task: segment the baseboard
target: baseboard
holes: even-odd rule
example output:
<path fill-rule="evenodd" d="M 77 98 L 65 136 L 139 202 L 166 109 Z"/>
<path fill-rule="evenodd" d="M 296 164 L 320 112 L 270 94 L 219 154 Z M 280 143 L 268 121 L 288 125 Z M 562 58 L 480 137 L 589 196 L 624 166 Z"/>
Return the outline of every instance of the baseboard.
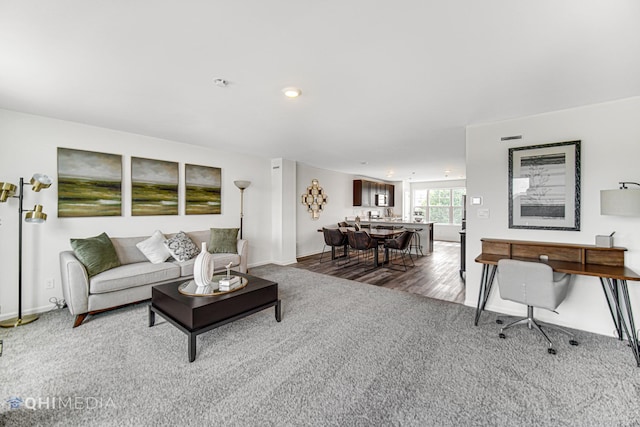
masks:
<path fill-rule="evenodd" d="M 307 257 L 317 255 L 319 255 L 323 252 L 321 251 L 313 251 L 315 252 L 299 253 L 296 256 L 297 259 Z M 330 248 L 326 251 L 330 252 Z"/>
<path fill-rule="evenodd" d="M 22 312 L 23 315 L 40 314 L 55 309 L 55 305 L 54 307 L 52 303 L 50 305 L 44 306 L 28 309 L 23 309 Z M 12 318 L 16 318 L 18 316 L 18 312 L 3 313 L 0 317 L 0 321 L 4 321 Z"/>
<path fill-rule="evenodd" d="M 291 261 L 278 262 L 274 261 L 266 261 L 250 264 L 249 263 L 247 267 L 248 269 L 262 266 L 271 264 L 283 266 L 289 265 L 297 263 L 297 259 L 295 259 Z"/>
<path fill-rule="evenodd" d="M 249 264 L 247 266 L 248 269 L 258 267 L 265 265 L 272 264 L 272 261 L 260 261 L 260 262 Z"/>
<path fill-rule="evenodd" d="M 297 263 L 297 259 L 293 259 L 293 260 L 277 262 L 273 262 L 273 264 L 281 266 L 285 266 Z"/>

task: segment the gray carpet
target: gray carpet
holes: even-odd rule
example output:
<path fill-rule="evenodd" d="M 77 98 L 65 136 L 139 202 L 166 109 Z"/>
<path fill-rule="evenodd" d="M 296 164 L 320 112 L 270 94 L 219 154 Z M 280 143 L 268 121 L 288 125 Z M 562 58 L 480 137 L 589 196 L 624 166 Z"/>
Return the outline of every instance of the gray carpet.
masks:
<path fill-rule="evenodd" d="M 142 304 L 95 316 L 80 327 L 72 330 L 72 317 L 67 310 L 53 310 L 31 325 L 0 332 L 5 351 L 0 359 L 0 425 L 207 425 L 430 426 L 491 425 L 618 426 L 639 425 L 640 373 L 626 344 L 610 338 L 578 331 L 579 347 L 572 347 L 558 335 L 558 355 L 548 355 L 540 337 L 525 329 L 514 330 L 505 341 L 498 338 L 494 315 L 484 314 L 479 327 L 472 327 L 474 309 L 288 267 L 266 266 L 253 269 L 252 274 L 278 281 L 283 307 L 283 321 L 276 323 L 273 308 L 199 336 L 197 361 L 188 364 L 186 336 L 161 318 L 154 328 L 147 327 L 147 306 Z M 9 409 L 12 396 L 23 400 L 20 409 Z"/>

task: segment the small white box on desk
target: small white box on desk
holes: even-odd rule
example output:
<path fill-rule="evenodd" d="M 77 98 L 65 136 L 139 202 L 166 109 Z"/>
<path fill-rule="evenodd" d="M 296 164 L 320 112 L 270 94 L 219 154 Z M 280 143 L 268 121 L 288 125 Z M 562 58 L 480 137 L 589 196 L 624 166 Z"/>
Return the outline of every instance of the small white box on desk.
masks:
<path fill-rule="evenodd" d="M 613 236 L 605 235 L 596 235 L 596 243 L 595 243 L 597 247 L 602 247 L 609 248 L 613 247 Z"/>

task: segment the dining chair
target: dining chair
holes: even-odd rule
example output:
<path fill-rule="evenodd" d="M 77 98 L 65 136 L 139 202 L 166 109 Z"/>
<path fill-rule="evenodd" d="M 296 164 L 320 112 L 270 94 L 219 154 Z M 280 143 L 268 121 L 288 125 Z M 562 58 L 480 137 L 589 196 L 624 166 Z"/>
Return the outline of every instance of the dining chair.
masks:
<path fill-rule="evenodd" d="M 324 255 L 326 247 L 330 247 L 333 252 L 339 247 L 343 247 L 348 244 L 347 236 L 342 233 L 339 229 L 332 229 L 323 227 L 324 244 L 322 254 L 319 262 L 322 263 L 322 259 Z"/>
<path fill-rule="evenodd" d="M 415 266 L 409 252 L 410 244 L 413 234 L 411 231 L 404 231 L 403 233 L 392 239 L 387 239 L 384 243 L 385 250 L 389 250 L 396 258 L 398 254 L 400 254 L 404 271 L 407 271 L 407 265 L 405 261 L 405 254 L 409 254 L 409 260 L 411 260 L 412 265 Z M 390 256 L 388 266 L 392 268 L 394 256 Z"/>
<path fill-rule="evenodd" d="M 357 264 L 361 263 L 360 262 L 360 254 L 362 253 L 366 255 L 372 251 L 370 250 L 377 250 L 377 240 L 372 238 L 366 231 L 353 231 L 349 230 L 347 233 L 347 237 L 350 248 L 357 251 Z"/>

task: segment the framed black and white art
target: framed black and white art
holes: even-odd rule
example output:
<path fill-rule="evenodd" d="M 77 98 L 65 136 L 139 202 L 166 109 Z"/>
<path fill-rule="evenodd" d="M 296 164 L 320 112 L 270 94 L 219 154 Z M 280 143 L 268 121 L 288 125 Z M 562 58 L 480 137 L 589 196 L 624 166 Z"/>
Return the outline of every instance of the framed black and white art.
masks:
<path fill-rule="evenodd" d="M 509 228 L 580 231 L 580 141 L 565 142 L 514 148 L 509 148 Z"/>

